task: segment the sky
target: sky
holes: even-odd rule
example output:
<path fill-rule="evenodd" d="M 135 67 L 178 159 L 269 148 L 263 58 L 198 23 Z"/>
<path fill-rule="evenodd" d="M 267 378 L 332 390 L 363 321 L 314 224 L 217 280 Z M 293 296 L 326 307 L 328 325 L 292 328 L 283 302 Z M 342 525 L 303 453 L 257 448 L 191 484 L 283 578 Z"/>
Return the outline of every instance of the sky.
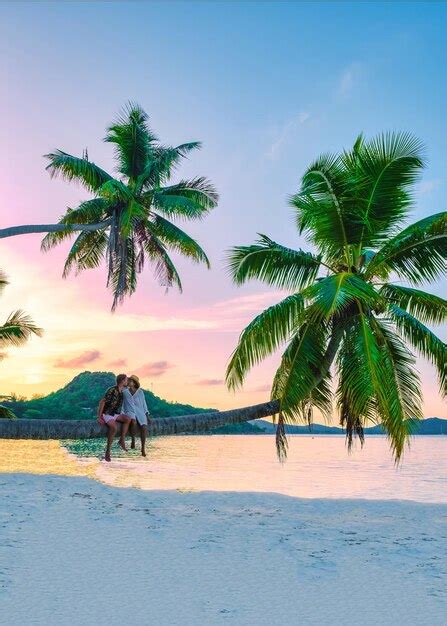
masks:
<path fill-rule="evenodd" d="M 267 399 L 278 354 L 251 372 L 242 391 L 229 393 L 223 383 L 226 365 L 243 326 L 265 307 L 281 299 L 281 294 L 258 283 L 235 288 L 225 267 L 225 252 L 232 246 L 252 243 L 260 232 L 287 246 L 309 248 L 296 231 L 287 197 L 297 191 L 305 167 L 319 154 L 349 147 L 361 131 L 368 137 L 385 130 L 409 130 L 425 142 L 429 163 L 417 188 L 413 220 L 445 209 L 446 180 L 445 121 L 447 44 L 443 27 L 447 16 L 446 3 L 190 2 L 88 2 L 4 2 L 0 4 L 0 96 L 1 177 L 0 226 L 56 222 L 66 209 L 91 196 L 77 185 L 49 178 L 42 155 L 58 148 L 78 156 L 87 147 L 90 159 L 109 171 L 113 169 L 112 149 L 102 141 L 106 128 L 129 99 L 137 102 L 148 112 L 152 128 L 166 145 L 201 140 L 204 147 L 181 166 L 179 177 L 207 176 L 219 190 L 220 204 L 204 221 L 184 226 L 205 248 L 213 265 L 210 271 L 177 258 L 185 292 L 181 294 L 158 287 L 148 268 L 140 278 L 138 292 L 114 314 L 110 313 L 111 298 L 105 287 L 104 268 L 64 280 L 61 276 L 66 246 L 45 254 L 40 252 L 40 235 L 29 235 L 0 241 L 0 266 L 11 282 L 0 299 L 0 321 L 16 308 L 24 308 L 46 332 L 19 349 L 11 349 L 1 364 L 0 393 L 18 392 L 28 397 L 58 389 L 85 369 L 139 374 L 144 386 L 167 399 L 220 409 L 257 403 Z M 423 383 L 425 416 L 447 417 L 447 411 L 438 394 L 434 370 L 422 361 L 417 361 Z M 435 294 L 447 296 L 445 281 L 430 287 Z M 445 328 L 435 330 L 445 340 Z"/>

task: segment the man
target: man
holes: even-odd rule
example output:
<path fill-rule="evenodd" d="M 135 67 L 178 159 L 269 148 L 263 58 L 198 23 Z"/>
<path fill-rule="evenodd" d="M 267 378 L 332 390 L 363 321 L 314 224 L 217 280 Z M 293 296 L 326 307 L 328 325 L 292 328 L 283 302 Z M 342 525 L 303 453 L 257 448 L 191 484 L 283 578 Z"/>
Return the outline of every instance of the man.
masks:
<path fill-rule="evenodd" d="M 107 444 L 105 454 L 105 460 L 110 463 L 111 457 L 111 448 L 114 437 L 117 431 L 117 423 L 120 422 L 122 426 L 119 442 L 120 447 L 126 452 L 125 437 L 128 430 L 131 418 L 121 413 L 121 408 L 123 404 L 123 390 L 127 384 L 127 376 L 124 374 L 119 374 L 116 378 L 116 385 L 108 389 L 106 393 L 99 404 L 98 411 L 98 423 L 105 424 L 108 428 Z"/>

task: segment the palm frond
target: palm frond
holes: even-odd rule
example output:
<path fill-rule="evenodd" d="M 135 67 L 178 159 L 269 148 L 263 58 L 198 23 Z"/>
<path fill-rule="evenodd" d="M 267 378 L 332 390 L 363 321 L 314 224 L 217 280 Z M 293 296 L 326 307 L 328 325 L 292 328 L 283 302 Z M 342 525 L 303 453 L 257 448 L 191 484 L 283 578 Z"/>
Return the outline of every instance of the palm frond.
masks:
<path fill-rule="evenodd" d="M 92 192 L 96 192 L 105 183 L 113 178 L 107 172 L 96 165 L 88 159 L 87 153 L 81 158 L 75 157 L 60 150 L 57 150 L 44 156 L 50 161 L 46 168 L 52 178 L 59 176 L 66 180 L 79 182 L 87 189 Z"/>
<path fill-rule="evenodd" d="M 59 223 L 70 224 L 94 224 L 99 223 L 106 218 L 109 207 L 109 203 L 104 198 L 95 198 L 82 202 L 77 208 L 73 209 L 69 208 L 61 219 Z M 41 243 L 41 251 L 47 252 L 66 239 L 72 237 L 75 233 L 72 231 L 60 232 L 48 233 L 43 239 Z"/>
<path fill-rule="evenodd" d="M 293 294 L 280 302 L 268 308 L 256 317 L 244 330 L 240 335 L 237 347 L 233 353 L 227 368 L 226 381 L 229 388 L 234 390 L 242 385 L 246 375 L 252 367 L 274 352 L 285 342 L 289 339 L 292 332 L 298 323 L 299 316 L 303 309 L 303 297 L 299 294 Z"/>
<path fill-rule="evenodd" d="M 344 157 L 348 171 L 355 172 L 357 182 L 355 191 L 356 201 L 361 211 L 362 231 L 360 242 L 360 250 L 364 245 L 376 247 L 383 244 L 386 239 L 406 217 L 413 201 L 412 189 L 424 166 L 424 147 L 418 139 L 409 133 L 401 132 L 385 132 L 369 141 L 362 141 L 358 149 Z"/>
<path fill-rule="evenodd" d="M 148 161 L 152 142 L 156 141 L 156 138 L 148 126 L 148 117 L 144 110 L 138 105 L 130 102 L 123 109 L 120 113 L 117 121 L 108 128 L 104 141 L 110 143 L 114 143 L 116 156 L 119 164 L 118 168 L 120 173 L 130 179 L 134 180 L 145 171 Z"/>
<path fill-rule="evenodd" d="M 349 187 L 347 178 L 343 169 L 342 159 L 336 155 L 322 155 L 307 169 L 303 177 L 300 191 L 290 199 L 291 206 L 295 208 L 297 213 L 297 224 L 300 233 L 305 232 L 309 239 L 328 260 L 338 259 L 343 255 L 346 267 L 350 268 L 352 262 L 348 253 L 348 245 L 358 241 L 361 225 L 347 211 L 343 203 Z"/>
<path fill-rule="evenodd" d="M 400 276 L 414 283 L 433 280 L 445 273 L 447 254 L 447 211 L 423 219 L 405 229 L 386 243 L 370 261 L 365 273 L 368 278 L 379 274 L 384 269 L 395 272 Z"/>
<path fill-rule="evenodd" d="M 414 421 L 421 418 L 421 398 L 418 378 L 414 371 L 414 358 L 399 338 L 383 323 L 372 317 L 361 313 L 356 319 L 344 341 L 344 345 L 339 354 L 339 385 L 337 393 L 341 422 L 347 427 L 348 445 L 352 443 L 353 431 L 361 432 L 366 419 L 382 424 L 388 436 L 396 462 L 400 460 L 414 426 Z"/>
<path fill-rule="evenodd" d="M 11 313 L 6 322 L 0 326 L 0 347 L 14 346 L 15 347 L 23 345 L 33 335 L 41 336 L 43 334 L 43 330 L 35 325 L 31 318 L 22 311 L 18 310 L 12 313 Z"/>
<path fill-rule="evenodd" d="M 0 405 L 0 419 L 16 419 L 16 415 L 7 407 Z"/>
<path fill-rule="evenodd" d="M 184 180 L 175 185 L 164 187 L 147 192 L 143 196 L 148 206 L 157 210 L 161 211 L 169 217 L 176 217 L 187 220 L 196 219 L 201 219 L 206 216 L 208 212 L 216 206 L 218 201 L 218 195 L 213 185 L 205 177 L 199 177 L 189 181 Z"/>
<path fill-rule="evenodd" d="M 315 280 L 321 265 L 320 257 L 300 250 L 296 251 L 276 243 L 264 235 L 260 235 L 260 239 L 254 245 L 234 247 L 230 252 L 228 259 L 228 267 L 234 282 L 239 285 L 253 279 L 259 280 L 282 289 L 292 289 L 299 290 Z"/>
<path fill-rule="evenodd" d="M 186 158 L 190 152 L 196 149 L 200 149 L 202 144 L 196 141 L 183 144 L 176 147 L 169 147 L 158 145 L 152 147 L 149 161 L 146 170 L 142 175 L 140 180 L 142 188 L 155 187 L 161 187 L 164 182 L 169 181 L 174 171 L 182 159 Z"/>
<path fill-rule="evenodd" d="M 304 322 L 295 333 L 283 354 L 280 365 L 275 375 L 271 393 L 272 398 L 278 399 L 280 403 L 278 428 L 277 433 L 277 450 L 280 458 L 284 458 L 286 454 L 286 449 L 281 431 L 284 423 L 292 423 L 298 420 L 308 421 L 308 407 L 312 402 L 312 392 L 321 381 L 319 375 L 321 364 L 324 360 L 328 330 L 323 323 Z"/>
<path fill-rule="evenodd" d="M 437 370 L 441 394 L 447 397 L 447 345 L 443 342 L 430 330 L 425 325 L 410 314 L 399 307 L 392 304 L 389 308 L 389 313 L 398 330 L 404 339 L 409 342 L 418 353 L 434 365 Z"/>
<path fill-rule="evenodd" d="M 210 269 L 210 263 L 207 256 L 204 251 L 196 241 L 175 225 L 159 215 L 153 215 L 153 227 L 157 236 L 168 248 L 176 251 L 188 258 L 197 263 L 204 263 Z"/>
<path fill-rule="evenodd" d="M 351 305 L 358 301 L 362 302 L 367 307 L 375 307 L 383 304 L 383 300 L 371 284 L 364 281 L 359 275 L 346 272 L 343 272 L 321 279 L 301 292 L 307 301 L 311 302 L 311 309 L 312 313 L 315 317 L 329 320 L 331 316 L 336 313 L 339 315 Z"/>
<path fill-rule="evenodd" d="M 176 286 L 181 293 L 182 291 L 182 284 L 178 273 L 173 262 L 172 261 L 164 244 L 156 237 L 152 236 L 145 244 L 145 250 L 154 267 L 155 276 L 161 286 L 165 287 L 166 289 Z"/>
<path fill-rule="evenodd" d="M 380 293 L 390 302 L 396 305 L 418 319 L 423 323 L 434 324 L 441 324 L 447 321 L 447 301 L 440 297 L 414 288 L 407 287 L 390 284 L 386 284 L 380 288 Z"/>
<path fill-rule="evenodd" d="M 65 279 L 74 268 L 77 276 L 82 271 L 99 267 L 106 254 L 108 240 L 107 235 L 104 231 L 98 231 L 96 232 L 84 232 L 79 234 L 75 240 L 67 256 L 63 272 L 63 276 Z"/>

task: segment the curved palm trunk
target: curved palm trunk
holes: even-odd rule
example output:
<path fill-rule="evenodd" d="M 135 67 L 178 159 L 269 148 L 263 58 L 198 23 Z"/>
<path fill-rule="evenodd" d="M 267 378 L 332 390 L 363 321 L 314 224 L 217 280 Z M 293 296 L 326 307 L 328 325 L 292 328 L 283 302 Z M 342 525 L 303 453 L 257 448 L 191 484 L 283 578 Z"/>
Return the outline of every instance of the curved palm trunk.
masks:
<path fill-rule="evenodd" d="M 111 219 L 94 224 L 59 224 L 31 225 L 25 225 L 9 227 L 0 230 L 0 239 L 20 235 L 34 233 L 52 233 L 50 232 L 82 231 L 86 232 L 99 230 L 111 225 Z"/>
<path fill-rule="evenodd" d="M 225 425 L 240 423 L 273 415 L 278 412 L 279 406 L 278 401 L 272 401 L 261 404 L 227 411 L 217 412 L 219 411 L 184 416 L 152 419 L 149 428 L 150 436 L 171 435 L 188 432 L 192 433 L 208 431 Z M 106 436 L 107 428 L 98 424 L 95 420 L 20 419 L 13 420 L 5 419 L 0 421 L 0 438 L 7 439 L 85 439 Z"/>

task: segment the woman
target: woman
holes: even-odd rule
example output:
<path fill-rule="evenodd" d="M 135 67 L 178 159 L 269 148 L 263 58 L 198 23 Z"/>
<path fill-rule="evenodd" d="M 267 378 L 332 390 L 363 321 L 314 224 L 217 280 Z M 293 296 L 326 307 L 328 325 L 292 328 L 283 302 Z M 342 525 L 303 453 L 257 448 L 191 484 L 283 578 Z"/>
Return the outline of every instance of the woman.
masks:
<path fill-rule="evenodd" d="M 142 456 L 146 457 L 146 452 L 145 447 L 148 425 L 148 419 L 150 419 L 148 407 L 147 406 L 144 392 L 140 385 L 139 378 L 135 375 L 128 376 L 128 388 L 133 397 L 135 410 L 136 422 L 139 426 L 141 441 L 141 448 Z M 132 422 L 132 429 L 131 433 L 132 439 L 131 447 L 135 449 L 135 422 Z"/>

